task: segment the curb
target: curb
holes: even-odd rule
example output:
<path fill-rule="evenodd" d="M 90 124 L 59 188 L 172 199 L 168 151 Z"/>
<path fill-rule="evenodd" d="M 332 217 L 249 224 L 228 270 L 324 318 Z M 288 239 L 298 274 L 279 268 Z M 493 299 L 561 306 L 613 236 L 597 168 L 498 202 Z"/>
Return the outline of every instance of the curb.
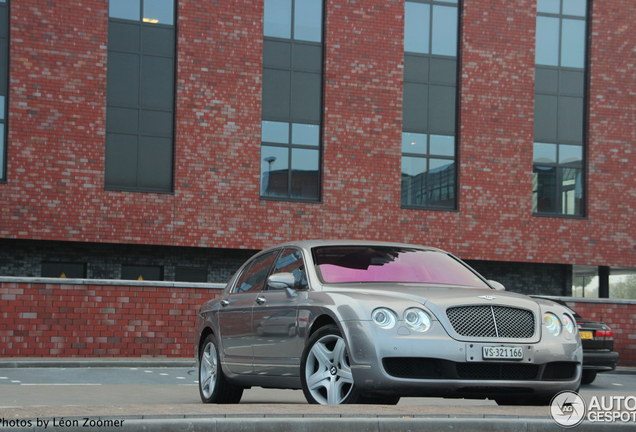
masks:
<path fill-rule="evenodd" d="M 139 431 L 168 432 L 176 431 L 189 432 L 308 432 L 332 432 L 339 429 L 349 432 L 378 432 L 429 431 L 480 432 L 503 431 L 538 432 L 562 432 L 563 428 L 550 418 L 525 418 L 496 416 L 480 418 L 470 417 L 445 417 L 409 416 L 365 417 L 348 416 L 336 418 L 328 417 L 307 417 L 291 415 L 289 416 L 272 416 L 260 418 L 233 418 L 197 416 L 164 418 L 106 418 L 102 419 L 74 418 L 56 419 L 57 424 L 48 423 L 47 430 L 64 430 L 70 432 L 96 428 L 103 432 L 135 432 Z M 595 432 L 603 429 L 633 431 L 633 424 L 625 423 L 592 423 L 585 421 L 576 428 L 577 432 Z M 25 420 L 20 421 L 27 424 L 23 427 L 19 425 L 0 424 L 0 431 L 27 432 L 44 430 L 43 419 Z"/>

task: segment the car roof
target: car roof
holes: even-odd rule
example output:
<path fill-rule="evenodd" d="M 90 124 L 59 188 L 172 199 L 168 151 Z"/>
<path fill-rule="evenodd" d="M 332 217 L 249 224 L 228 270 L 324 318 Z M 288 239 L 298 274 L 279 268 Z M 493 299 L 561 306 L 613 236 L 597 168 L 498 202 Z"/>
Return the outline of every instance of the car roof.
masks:
<path fill-rule="evenodd" d="M 284 243 L 268 248 L 269 249 L 294 246 L 309 250 L 316 247 L 341 246 L 373 246 L 394 247 L 415 248 L 425 250 L 437 251 L 447 253 L 444 251 L 437 248 L 413 244 L 381 241 L 357 240 L 339 240 L 317 239 L 315 240 L 303 240 Z"/>

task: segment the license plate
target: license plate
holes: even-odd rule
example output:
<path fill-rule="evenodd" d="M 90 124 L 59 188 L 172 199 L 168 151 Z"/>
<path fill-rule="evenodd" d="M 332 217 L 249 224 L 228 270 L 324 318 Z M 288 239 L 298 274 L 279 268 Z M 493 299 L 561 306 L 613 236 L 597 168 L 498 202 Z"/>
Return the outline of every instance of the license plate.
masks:
<path fill-rule="evenodd" d="M 483 359 L 495 359 L 518 360 L 523 360 L 523 349 L 520 347 L 486 346 L 482 348 L 482 353 Z"/>
<path fill-rule="evenodd" d="M 579 332 L 581 340 L 582 339 L 593 339 L 593 333 L 590 331 L 581 331 Z"/>

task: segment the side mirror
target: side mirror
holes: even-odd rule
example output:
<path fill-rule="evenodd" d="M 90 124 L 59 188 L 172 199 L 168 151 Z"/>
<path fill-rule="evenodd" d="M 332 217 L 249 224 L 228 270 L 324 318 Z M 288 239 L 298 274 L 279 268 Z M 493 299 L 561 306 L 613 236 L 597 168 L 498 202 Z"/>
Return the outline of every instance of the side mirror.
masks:
<path fill-rule="evenodd" d="M 496 281 L 492 280 L 488 280 L 488 283 L 496 290 L 501 291 L 505 291 L 505 289 L 504 285 Z"/>
<path fill-rule="evenodd" d="M 266 280 L 269 286 L 275 289 L 287 289 L 285 288 L 293 289 L 295 282 L 295 278 L 293 274 L 284 272 L 280 273 L 273 274 Z"/>

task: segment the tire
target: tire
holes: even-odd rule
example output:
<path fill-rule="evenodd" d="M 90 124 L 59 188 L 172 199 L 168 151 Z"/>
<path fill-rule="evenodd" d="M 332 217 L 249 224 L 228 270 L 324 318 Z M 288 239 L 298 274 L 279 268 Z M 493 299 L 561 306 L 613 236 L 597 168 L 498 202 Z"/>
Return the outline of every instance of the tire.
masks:
<path fill-rule="evenodd" d="M 595 379 L 597 375 L 597 371 L 595 370 L 583 370 L 581 384 L 584 385 L 591 384 Z"/>
<path fill-rule="evenodd" d="M 218 344 L 216 338 L 213 334 L 209 334 L 204 341 L 202 349 L 199 355 L 199 390 L 201 398 L 204 403 L 231 404 L 239 403 L 243 393 L 243 389 L 231 385 L 227 382 L 220 363 L 219 358 Z"/>
<path fill-rule="evenodd" d="M 349 359 L 348 349 L 339 329 L 336 325 L 327 325 L 317 330 L 310 338 L 303 352 L 301 360 L 301 380 L 303 392 L 309 404 L 356 404 L 359 398 L 359 393 L 353 381 Z"/>

